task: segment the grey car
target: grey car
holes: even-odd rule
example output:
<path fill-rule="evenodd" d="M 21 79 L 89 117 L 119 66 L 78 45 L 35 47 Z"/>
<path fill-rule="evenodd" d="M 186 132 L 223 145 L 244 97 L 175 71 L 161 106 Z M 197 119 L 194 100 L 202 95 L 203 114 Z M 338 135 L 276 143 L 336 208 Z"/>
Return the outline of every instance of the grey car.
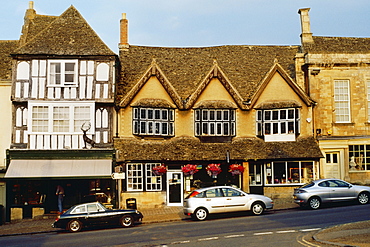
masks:
<path fill-rule="evenodd" d="M 192 191 L 184 200 L 184 209 L 183 207 L 184 214 L 198 220 L 205 220 L 209 214 L 234 212 L 243 211 L 251 211 L 255 215 L 260 215 L 267 209 L 273 209 L 273 201 L 269 198 L 265 196 L 253 194 L 249 194 L 239 189 L 229 186 L 213 186 Z"/>
<path fill-rule="evenodd" d="M 301 206 L 307 206 L 312 209 L 318 209 L 324 203 L 332 202 L 353 201 L 357 200 L 359 204 L 366 204 L 369 202 L 370 192 L 370 187 L 354 185 L 342 180 L 338 179 L 319 179 L 306 184 L 299 188 L 294 189 L 294 193 L 293 197 L 295 202 Z"/>

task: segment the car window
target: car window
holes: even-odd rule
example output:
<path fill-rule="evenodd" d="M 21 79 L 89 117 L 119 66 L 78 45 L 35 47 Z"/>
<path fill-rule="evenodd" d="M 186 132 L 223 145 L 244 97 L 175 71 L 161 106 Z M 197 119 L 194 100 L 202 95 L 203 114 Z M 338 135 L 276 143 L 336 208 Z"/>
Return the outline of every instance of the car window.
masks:
<path fill-rule="evenodd" d="M 349 184 L 343 181 L 338 180 L 334 182 L 336 183 L 338 187 L 349 187 Z"/>
<path fill-rule="evenodd" d="M 204 192 L 206 192 L 206 197 L 209 198 L 218 197 L 222 197 L 221 191 L 218 189 L 210 189 Z"/>
<path fill-rule="evenodd" d="M 309 188 L 315 185 L 313 184 L 315 183 L 306 183 L 308 184 L 304 184 L 304 185 L 300 187 L 303 188 Z M 320 187 L 320 184 L 319 185 Z"/>
<path fill-rule="evenodd" d="M 338 183 L 335 182 L 337 181 L 329 180 L 327 181 L 328 187 L 339 187 Z"/>
<path fill-rule="evenodd" d="M 94 212 L 98 212 L 98 208 L 96 204 L 88 204 L 87 207 L 88 212 L 90 213 Z"/>
<path fill-rule="evenodd" d="M 241 196 L 242 194 L 242 193 L 236 190 L 228 188 L 224 188 L 222 189 L 224 196 L 229 197 L 234 197 Z"/>
<path fill-rule="evenodd" d="M 77 206 L 73 211 L 72 214 L 86 213 L 86 209 L 85 205 L 79 205 L 81 206 Z"/>
<path fill-rule="evenodd" d="M 329 187 L 329 183 L 328 185 L 327 181 L 326 181 L 319 183 L 318 186 L 321 187 Z"/>

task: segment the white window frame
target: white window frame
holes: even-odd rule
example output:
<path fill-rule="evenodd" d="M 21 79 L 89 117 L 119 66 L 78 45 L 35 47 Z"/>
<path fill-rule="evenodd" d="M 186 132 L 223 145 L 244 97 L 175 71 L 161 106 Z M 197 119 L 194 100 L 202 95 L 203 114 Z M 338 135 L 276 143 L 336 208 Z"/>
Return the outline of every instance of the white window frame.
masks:
<path fill-rule="evenodd" d="M 264 136 L 265 141 L 294 141 L 296 136 L 296 135 L 300 134 L 300 108 L 283 108 L 279 109 L 256 110 L 256 136 Z"/>
<path fill-rule="evenodd" d="M 57 87 L 73 86 L 77 86 L 78 76 L 78 60 L 48 60 L 48 74 L 47 78 L 48 82 L 48 86 Z M 58 73 L 60 77 L 60 82 L 56 83 L 53 78 L 53 75 L 57 73 L 52 71 L 53 65 L 51 64 L 60 64 L 60 73 Z M 68 64 L 69 63 L 73 63 L 74 65 L 74 70 L 72 74 L 68 71 L 66 71 L 66 64 Z M 68 76 L 69 75 L 73 75 L 73 82 L 66 82 L 66 76 Z"/>
<path fill-rule="evenodd" d="M 351 121 L 351 115 L 350 94 L 350 81 L 346 79 L 343 79 L 339 80 L 334 80 L 334 95 L 335 117 L 335 122 L 338 123 L 350 123 Z"/>
<path fill-rule="evenodd" d="M 28 120 L 29 118 L 28 125 L 28 133 L 31 134 L 82 134 L 80 127 L 74 125 L 76 121 L 82 122 L 80 121 L 86 122 L 80 119 L 76 119 L 75 113 L 75 109 L 79 107 L 89 107 L 89 113 L 90 117 L 85 121 L 90 121 L 91 127 L 87 133 L 90 134 L 94 134 L 95 130 L 95 104 L 91 102 L 67 102 L 69 103 L 55 102 L 50 103 L 44 102 L 33 102 L 29 101 Z M 54 116 L 54 109 L 57 107 L 68 107 L 68 115 L 69 119 L 64 119 L 69 122 L 68 124 L 68 131 L 54 131 L 55 123 Z M 34 131 L 33 111 L 34 107 L 43 107 L 47 108 L 47 116 L 43 116 L 40 121 L 47 121 L 46 126 L 47 124 L 47 131 Z"/>
<path fill-rule="evenodd" d="M 283 185 L 302 184 L 315 180 L 316 178 L 317 171 L 316 170 L 315 161 L 310 160 L 304 161 L 296 161 L 292 160 L 294 161 L 276 161 L 264 164 L 265 171 L 264 172 L 265 176 L 264 177 L 264 183 L 266 186 L 277 185 Z M 280 178 L 277 173 L 276 175 L 275 172 L 275 165 L 279 165 L 277 164 L 284 164 L 284 167 L 285 173 L 282 178 L 286 180 L 285 182 L 281 181 L 280 182 Z M 288 168 L 290 163 L 297 163 L 299 167 L 293 167 L 293 169 L 298 169 L 298 180 L 295 179 L 291 177 L 290 178 L 291 172 Z M 312 163 L 312 170 L 309 172 L 303 170 L 307 168 L 302 165 L 308 163 Z M 268 177 L 271 177 L 271 182 L 267 182 L 269 181 Z M 279 181 L 274 181 L 277 180 Z"/>
<path fill-rule="evenodd" d="M 152 169 L 155 166 L 160 165 L 160 163 L 127 163 L 126 168 L 127 177 L 126 181 L 127 191 L 162 191 L 162 176 L 157 176 L 153 174 Z"/>
<path fill-rule="evenodd" d="M 133 107 L 133 134 L 136 135 L 161 136 L 174 136 L 174 109 L 162 108 L 155 108 L 137 107 Z"/>
<path fill-rule="evenodd" d="M 195 136 L 235 136 L 236 130 L 235 131 L 236 125 L 236 113 L 235 109 L 196 109 L 194 113 L 195 115 L 195 128 L 194 126 L 195 132 Z"/>

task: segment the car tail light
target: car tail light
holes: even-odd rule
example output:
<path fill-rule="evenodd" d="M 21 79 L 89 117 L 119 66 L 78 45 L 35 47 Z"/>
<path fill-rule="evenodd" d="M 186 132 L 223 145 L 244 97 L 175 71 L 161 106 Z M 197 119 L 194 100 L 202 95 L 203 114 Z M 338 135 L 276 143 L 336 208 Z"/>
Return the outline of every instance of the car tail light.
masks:
<path fill-rule="evenodd" d="M 194 191 L 189 195 L 188 195 L 186 199 L 194 197 L 198 195 L 200 193 L 196 191 Z"/>
<path fill-rule="evenodd" d="M 295 192 L 297 193 L 307 193 L 307 191 L 300 189 Z"/>

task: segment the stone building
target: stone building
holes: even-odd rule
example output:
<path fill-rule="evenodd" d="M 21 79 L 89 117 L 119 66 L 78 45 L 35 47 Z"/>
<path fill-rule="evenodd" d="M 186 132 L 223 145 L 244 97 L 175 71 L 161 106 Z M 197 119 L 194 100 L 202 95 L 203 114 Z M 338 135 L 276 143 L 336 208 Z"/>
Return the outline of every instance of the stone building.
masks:
<path fill-rule="evenodd" d="M 328 37 L 314 36 L 310 30 L 309 9 L 301 9 L 299 12 L 301 16 L 302 31 L 301 38 L 302 43 L 301 50 L 297 55 L 297 62 L 302 69 L 301 76 L 296 79 L 304 87 L 310 96 L 317 104 L 313 110 L 313 124 L 314 132 L 325 158 L 321 162 L 321 176 L 338 178 L 361 184 L 370 184 L 370 75 L 370 38 L 342 37 Z"/>
<path fill-rule="evenodd" d="M 296 74 L 295 57 L 300 51 L 300 46 L 260 46 L 238 45 L 197 48 L 178 48 L 137 46 L 128 44 L 128 21 L 124 13 L 121 23 L 121 39 L 119 48 L 120 70 L 116 103 L 118 110 L 118 128 L 119 138 L 115 138 L 114 144 L 117 151 L 116 163 L 121 167 L 126 176 L 122 181 L 122 201 L 134 196 L 141 207 L 162 206 L 179 206 L 188 192 L 197 187 L 225 184 L 233 185 L 254 193 L 264 194 L 280 201 L 292 201 L 292 189 L 319 176 L 319 160 L 323 156 L 312 133 L 313 125 L 313 110 L 315 103 L 295 80 Z M 245 173 L 238 175 L 232 173 L 230 165 L 241 166 Z M 195 174 L 188 174 L 185 170 L 188 165 L 195 167 Z M 160 174 L 152 173 L 159 167 L 164 167 L 168 170 Z M 213 173 L 208 169 L 215 164 L 220 168 L 219 172 Z"/>

